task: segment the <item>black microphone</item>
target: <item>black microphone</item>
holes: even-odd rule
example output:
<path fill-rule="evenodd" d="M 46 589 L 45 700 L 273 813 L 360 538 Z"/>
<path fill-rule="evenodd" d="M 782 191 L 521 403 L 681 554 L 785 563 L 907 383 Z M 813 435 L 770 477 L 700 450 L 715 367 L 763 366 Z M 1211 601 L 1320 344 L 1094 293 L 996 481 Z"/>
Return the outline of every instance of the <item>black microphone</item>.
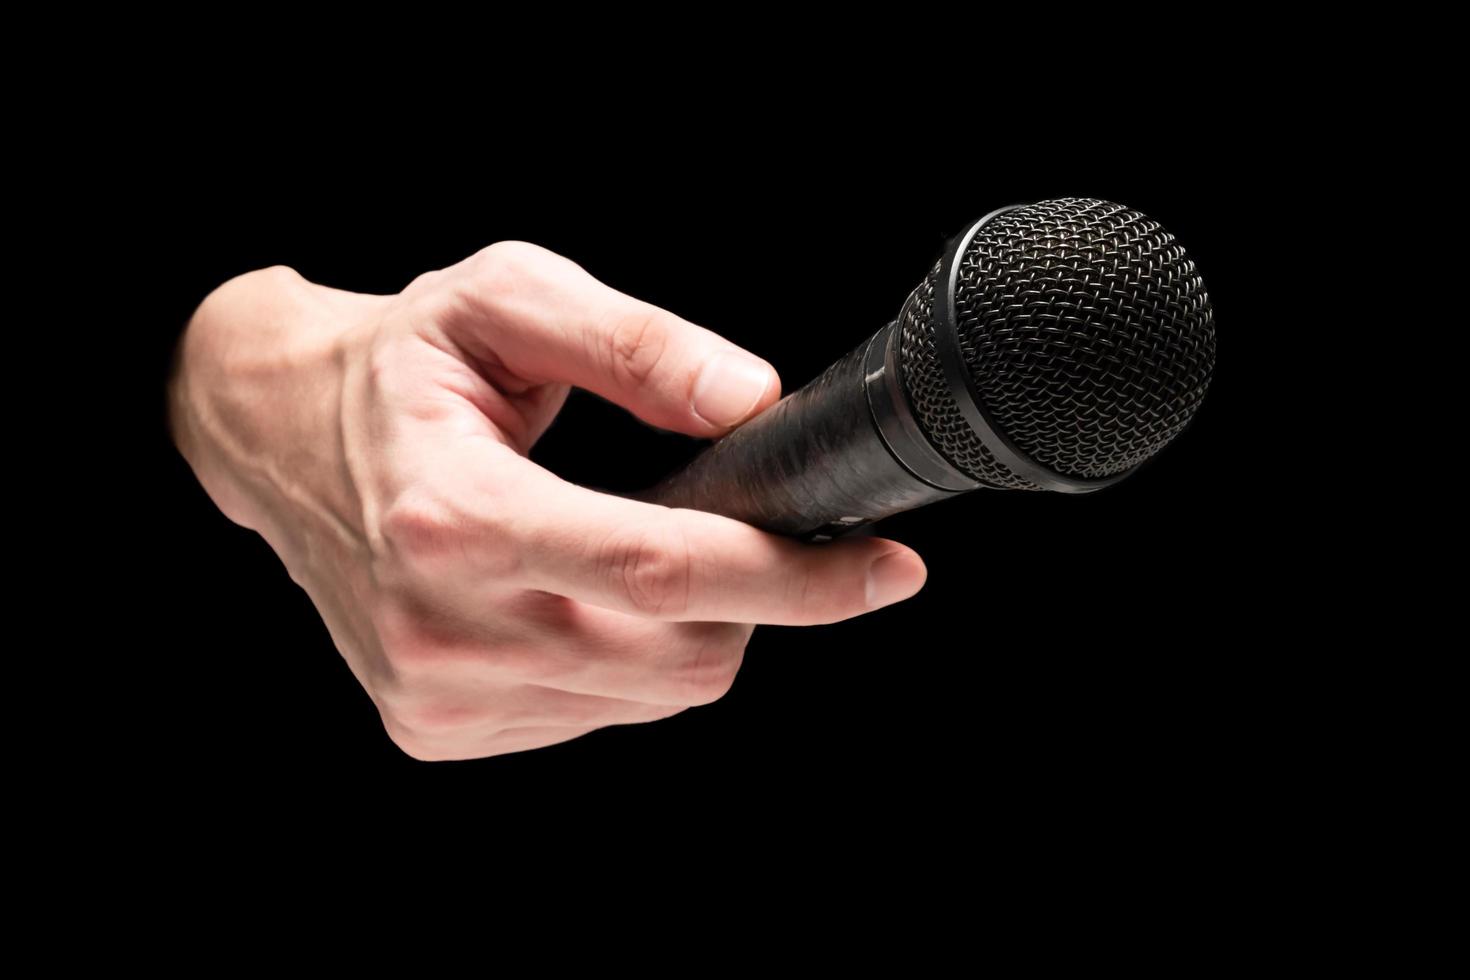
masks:
<path fill-rule="evenodd" d="M 1116 484 L 1180 434 L 1197 410 L 1209 384 L 1215 357 L 1213 312 L 1202 280 L 1185 251 L 1159 223 L 1122 205 L 1095 199 L 1066 198 L 1004 208 L 984 215 L 953 238 L 894 319 L 813 380 L 712 444 L 684 468 L 631 498 L 712 512 L 808 541 L 824 541 L 890 515 L 984 487 L 1083 493 Z"/>

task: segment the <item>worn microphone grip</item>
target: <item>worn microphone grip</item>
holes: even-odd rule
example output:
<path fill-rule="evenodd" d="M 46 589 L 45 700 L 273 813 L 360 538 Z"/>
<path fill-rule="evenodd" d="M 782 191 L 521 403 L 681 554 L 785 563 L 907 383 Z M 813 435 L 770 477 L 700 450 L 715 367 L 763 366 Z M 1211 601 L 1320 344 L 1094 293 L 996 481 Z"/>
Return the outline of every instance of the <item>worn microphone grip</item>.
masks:
<path fill-rule="evenodd" d="M 954 495 L 920 479 L 896 459 L 875 423 L 869 388 L 883 369 L 880 351 L 869 349 L 874 344 L 887 346 L 895 324 L 889 324 L 806 384 L 712 444 L 685 467 L 648 489 L 626 496 L 643 501 L 710 512 L 734 518 L 769 531 L 814 542 L 824 541 L 889 515 Z"/>

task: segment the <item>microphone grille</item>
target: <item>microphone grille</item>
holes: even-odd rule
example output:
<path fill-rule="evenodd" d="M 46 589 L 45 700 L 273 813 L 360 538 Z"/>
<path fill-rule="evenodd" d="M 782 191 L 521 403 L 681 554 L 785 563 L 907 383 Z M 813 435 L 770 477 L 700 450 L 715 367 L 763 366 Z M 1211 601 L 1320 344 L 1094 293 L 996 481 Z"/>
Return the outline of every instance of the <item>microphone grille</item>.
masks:
<path fill-rule="evenodd" d="M 954 306 L 961 356 L 992 424 L 1026 457 L 1064 476 L 1092 479 L 1122 474 L 1158 452 L 1187 425 L 1208 388 L 1215 355 L 1213 313 L 1204 284 L 1184 250 L 1159 223 L 1122 205 L 1097 199 L 1067 198 L 1036 203 L 997 214 L 980 228 L 958 259 Z M 936 263 L 905 309 L 899 342 L 900 377 L 921 427 L 939 452 L 975 480 L 1000 488 L 1041 489 L 998 462 L 962 414 L 935 347 L 932 307 L 941 265 Z"/>
<path fill-rule="evenodd" d="M 932 313 L 935 287 L 941 271 L 941 263 L 937 260 L 905 309 L 900 326 L 899 351 L 900 378 L 922 429 L 931 442 L 951 463 L 974 479 L 993 487 L 1009 489 L 1041 489 L 1013 473 L 997 460 L 976 434 L 962 413 L 944 372 L 935 346 Z"/>

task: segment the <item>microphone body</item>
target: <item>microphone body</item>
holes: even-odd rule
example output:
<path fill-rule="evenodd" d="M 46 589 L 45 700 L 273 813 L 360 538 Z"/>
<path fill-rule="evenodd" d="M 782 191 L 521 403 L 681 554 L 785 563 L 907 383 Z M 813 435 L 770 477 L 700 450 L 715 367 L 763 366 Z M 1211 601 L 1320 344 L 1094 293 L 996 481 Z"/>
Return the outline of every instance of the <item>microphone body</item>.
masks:
<path fill-rule="evenodd" d="M 952 496 L 979 485 L 958 473 L 930 449 L 906 407 L 895 375 L 898 322 L 894 320 L 812 380 L 707 448 L 687 466 L 634 498 L 723 514 L 767 530 L 815 542 L 827 540 L 882 518 Z"/>

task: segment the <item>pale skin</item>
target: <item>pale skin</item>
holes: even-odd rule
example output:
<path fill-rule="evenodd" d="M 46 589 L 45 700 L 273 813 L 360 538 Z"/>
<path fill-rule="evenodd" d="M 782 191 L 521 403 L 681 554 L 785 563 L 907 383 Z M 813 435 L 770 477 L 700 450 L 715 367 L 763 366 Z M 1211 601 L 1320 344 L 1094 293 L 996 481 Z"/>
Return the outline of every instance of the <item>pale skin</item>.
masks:
<path fill-rule="evenodd" d="M 927 578 L 921 557 L 899 542 L 874 536 L 804 544 L 716 514 L 631 500 L 569 483 L 527 458 L 574 386 L 598 393 L 655 427 L 714 439 L 780 399 L 782 383 L 771 365 L 711 331 L 609 287 L 567 258 L 528 242 L 492 244 L 451 267 L 422 274 L 397 295 L 358 294 L 311 283 L 286 265 L 255 270 L 222 283 L 198 306 L 180 340 L 168 388 L 170 433 L 209 496 L 230 520 L 261 533 L 320 612 L 335 644 L 379 711 L 389 739 L 416 760 L 452 760 L 494 756 L 561 743 L 606 726 L 654 721 L 721 698 L 731 688 L 756 624 L 815 625 L 844 620 L 911 597 Z"/>

